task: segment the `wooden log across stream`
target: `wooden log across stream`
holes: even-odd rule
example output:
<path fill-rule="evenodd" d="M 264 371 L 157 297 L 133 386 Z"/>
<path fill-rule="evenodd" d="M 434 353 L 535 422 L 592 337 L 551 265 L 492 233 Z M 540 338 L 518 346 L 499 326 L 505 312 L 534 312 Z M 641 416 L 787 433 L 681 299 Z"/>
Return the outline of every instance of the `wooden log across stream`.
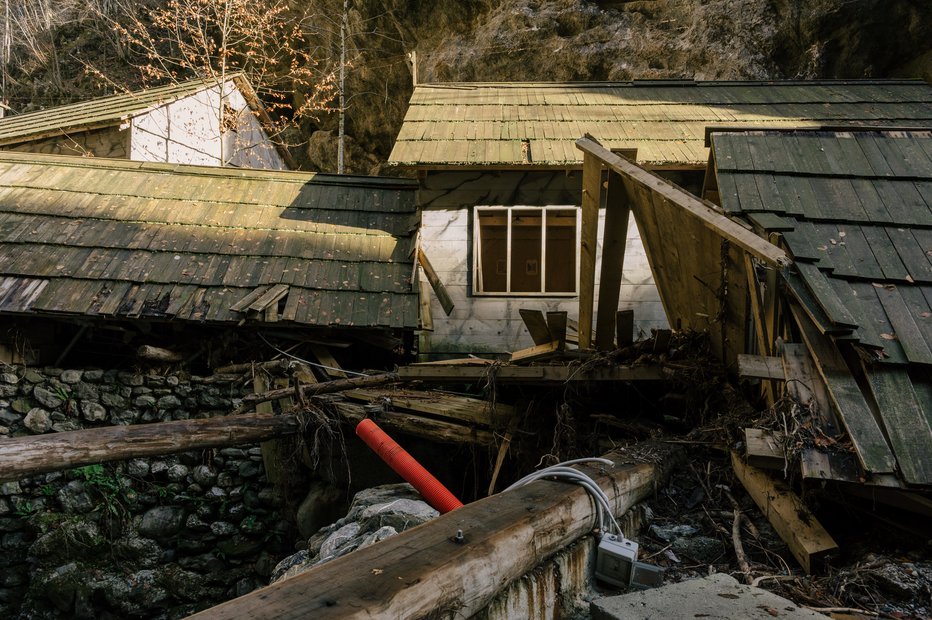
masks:
<path fill-rule="evenodd" d="M 432 617 L 441 610 L 456 610 L 457 617 L 468 618 L 481 611 L 502 589 L 569 544 L 590 532 L 596 520 L 592 501 L 583 487 L 561 482 L 538 481 L 521 488 L 479 500 L 391 538 L 320 565 L 304 573 L 191 616 L 203 620 L 250 618 L 415 618 Z M 674 459 L 674 448 L 651 448 L 650 463 L 627 464 L 638 451 L 605 455 L 620 464 L 603 474 L 584 468 L 607 494 L 614 513 L 619 515 L 649 496 L 661 485 Z M 461 545 L 452 540 L 460 529 L 465 539 Z"/>

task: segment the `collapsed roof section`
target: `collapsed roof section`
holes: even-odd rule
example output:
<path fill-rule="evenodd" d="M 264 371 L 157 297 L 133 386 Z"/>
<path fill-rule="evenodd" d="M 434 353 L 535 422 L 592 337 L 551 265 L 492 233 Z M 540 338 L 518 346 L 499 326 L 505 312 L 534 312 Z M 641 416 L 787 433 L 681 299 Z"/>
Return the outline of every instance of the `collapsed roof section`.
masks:
<path fill-rule="evenodd" d="M 764 238 L 779 239 L 795 261 L 783 274 L 793 321 L 816 363 L 835 408 L 850 437 L 864 470 L 878 474 L 898 471 L 908 484 L 932 484 L 932 382 L 927 371 L 932 361 L 932 163 L 932 131 L 873 131 L 712 133 L 712 166 L 722 207 L 726 212 L 746 218 Z M 847 354 L 853 344 L 862 355 Z"/>
<path fill-rule="evenodd" d="M 464 83 L 417 85 L 389 161 L 395 165 L 424 168 L 453 167 L 579 167 L 583 159 L 573 142 L 585 133 L 593 135 L 607 148 L 637 148 L 637 160 L 648 167 L 704 167 L 708 157 L 704 141 L 707 126 L 786 128 L 845 124 L 927 126 L 932 122 L 932 86 L 920 81 L 727 82 L 697 82 L 687 80 L 586 83 Z"/>
<path fill-rule="evenodd" d="M 216 168 L 26 154 L 0 152 L 0 242 L 5 246 L 0 261 L 0 313 L 195 321 L 235 325 L 247 320 L 310 326 L 417 328 L 417 296 L 412 287 L 416 184 L 403 180 Z"/>

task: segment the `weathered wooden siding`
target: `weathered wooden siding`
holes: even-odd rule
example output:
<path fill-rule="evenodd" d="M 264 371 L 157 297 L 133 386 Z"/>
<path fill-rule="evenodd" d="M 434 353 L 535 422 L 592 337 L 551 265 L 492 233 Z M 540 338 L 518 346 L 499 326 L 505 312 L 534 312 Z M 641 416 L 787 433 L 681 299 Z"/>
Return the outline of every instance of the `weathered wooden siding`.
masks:
<path fill-rule="evenodd" d="M 241 94 L 229 84 L 225 102 L 237 113 L 238 130 L 220 132 L 220 87 L 208 88 L 154 109 L 132 119 L 131 158 L 137 161 L 152 161 L 217 166 L 221 164 L 221 157 L 233 166 L 266 169 L 288 169 L 269 140 Z"/>
<path fill-rule="evenodd" d="M 26 142 L 14 145 L 0 147 L 3 150 L 49 154 L 120 158 L 125 158 L 127 154 L 127 145 L 128 135 L 126 131 L 122 131 L 116 126 Z"/>
<path fill-rule="evenodd" d="M 472 291 L 472 205 L 579 205 L 581 193 L 581 175 L 580 171 L 534 172 L 501 171 L 492 173 L 466 172 L 429 173 L 421 182 L 421 245 L 454 301 L 455 307 L 451 315 L 446 317 L 436 298 L 431 293 L 431 308 L 434 330 L 428 337 L 430 354 L 505 353 L 534 345 L 517 311 L 521 308 L 539 309 L 543 311 L 567 311 L 571 319 L 578 315 L 578 297 L 502 296 L 473 296 Z M 651 328 L 666 326 L 667 322 L 633 217 L 629 225 L 619 309 L 633 309 L 635 313 L 635 333 L 648 334 Z M 600 257 L 604 215 L 604 210 L 600 211 L 598 256 Z"/>

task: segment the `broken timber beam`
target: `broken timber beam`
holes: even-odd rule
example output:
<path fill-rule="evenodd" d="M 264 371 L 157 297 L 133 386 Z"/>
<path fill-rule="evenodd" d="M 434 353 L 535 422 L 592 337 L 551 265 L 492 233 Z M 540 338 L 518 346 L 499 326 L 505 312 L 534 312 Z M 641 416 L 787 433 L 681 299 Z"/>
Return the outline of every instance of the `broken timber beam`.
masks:
<path fill-rule="evenodd" d="M 788 546 L 793 555 L 807 573 L 818 571 L 827 555 L 838 550 L 837 544 L 793 491 L 782 482 L 776 481 L 759 469 L 745 463 L 736 452 L 732 452 L 731 459 L 734 472 L 744 487 L 777 532 Z"/>
<path fill-rule="evenodd" d="M 447 366 L 430 364 L 405 366 L 398 369 L 398 378 L 403 381 L 429 381 L 441 383 L 473 382 L 488 379 L 501 383 L 513 382 L 536 383 L 562 383 L 580 381 L 651 381 L 664 380 L 669 378 L 663 367 L 659 365 L 650 365 L 599 367 L 587 369 L 569 366 L 477 366 L 451 365 Z"/>
<path fill-rule="evenodd" d="M 423 269 L 426 276 L 444 311 L 447 316 L 451 314 L 454 308 L 454 303 L 435 270 L 422 249 L 418 247 L 417 254 L 418 262 Z"/>
<path fill-rule="evenodd" d="M 0 443 L 0 480 L 17 480 L 26 476 L 102 462 L 168 454 L 191 450 L 251 443 L 300 432 L 300 425 L 295 415 L 249 414 L 126 426 L 122 425 L 9 439 Z"/>
<path fill-rule="evenodd" d="M 377 386 L 399 381 L 398 373 L 390 372 L 375 375 L 303 385 L 296 388 L 292 387 L 268 391 L 263 393 L 246 395 L 243 399 L 242 405 L 232 413 L 236 414 L 246 412 L 257 404 L 291 396 L 299 392 L 302 396 L 307 397 L 323 394 L 333 393 L 351 389 Z"/>
<path fill-rule="evenodd" d="M 425 524 L 292 577 L 192 616 L 201 620 L 254 617 L 297 618 L 430 618 L 440 610 L 456 610 L 457 617 L 471 617 L 485 608 L 503 588 L 564 547 L 591 532 L 596 522 L 592 499 L 582 487 L 560 482 L 538 481 L 517 489 L 488 497 L 455 510 Z M 664 451 L 665 458 L 652 458 L 653 463 L 624 464 L 603 473 L 584 468 L 606 493 L 613 511 L 617 516 L 651 495 L 664 479 L 677 451 L 652 445 L 650 452 Z M 609 453 L 606 457 L 629 462 L 632 457 Z M 463 532 L 464 541 L 461 545 L 453 540 L 458 530 Z"/>
<path fill-rule="evenodd" d="M 595 273 L 599 208 L 601 201 L 601 180 L 602 164 L 599 158 L 587 152 L 584 156 L 583 167 L 583 182 L 580 233 L 578 319 L 579 348 L 588 350 L 592 345 L 592 330 L 594 302 Z"/>

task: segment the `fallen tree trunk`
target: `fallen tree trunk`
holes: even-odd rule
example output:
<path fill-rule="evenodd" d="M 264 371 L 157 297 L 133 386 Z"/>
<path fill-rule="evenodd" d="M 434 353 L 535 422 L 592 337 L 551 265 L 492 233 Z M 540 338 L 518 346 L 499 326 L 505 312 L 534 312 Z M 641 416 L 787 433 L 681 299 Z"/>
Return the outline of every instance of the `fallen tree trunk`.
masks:
<path fill-rule="evenodd" d="M 302 396 L 306 397 L 343 391 L 351 389 L 377 386 L 399 381 L 400 379 L 398 373 L 391 372 L 367 376 L 302 385 L 299 389 Z M 246 412 L 257 404 L 296 395 L 296 388 L 289 387 L 256 394 L 246 395 L 243 399 L 242 405 L 232 413 L 236 414 Z"/>
<path fill-rule="evenodd" d="M 510 492 L 498 494 L 464 506 L 423 525 L 218 606 L 192 616 L 201 619 L 229 619 L 249 617 L 304 618 L 423 618 L 447 609 L 462 618 L 474 616 L 490 603 L 498 592 L 562 548 L 590 532 L 596 521 L 592 501 L 583 488 L 565 483 L 538 481 Z M 619 515 L 654 492 L 672 464 L 671 450 L 665 447 L 651 447 L 652 462 L 620 466 L 594 478 L 607 494 L 614 513 Z M 623 456 L 608 454 L 627 461 L 637 450 L 630 450 Z M 453 539 L 459 530 L 464 534 L 461 545 Z"/>
<path fill-rule="evenodd" d="M 126 426 L 113 426 L 16 438 L 0 441 L 0 481 L 18 480 L 26 476 L 103 462 L 162 455 L 186 451 L 258 442 L 302 432 L 302 425 L 297 414 L 260 413 Z M 385 412 L 378 415 L 379 424 L 389 431 L 398 432 L 443 443 L 464 443 L 482 445 L 494 445 L 494 437 L 491 431 L 443 421 L 395 412 Z M 362 406 L 346 402 L 329 403 L 343 424 L 355 425 L 368 416 Z"/>
<path fill-rule="evenodd" d="M 17 480 L 26 476 L 102 462 L 168 454 L 192 450 L 249 443 L 296 433 L 301 428 L 295 415 L 252 414 L 124 426 L 114 426 L 17 438 L 0 441 L 0 481 Z"/>

